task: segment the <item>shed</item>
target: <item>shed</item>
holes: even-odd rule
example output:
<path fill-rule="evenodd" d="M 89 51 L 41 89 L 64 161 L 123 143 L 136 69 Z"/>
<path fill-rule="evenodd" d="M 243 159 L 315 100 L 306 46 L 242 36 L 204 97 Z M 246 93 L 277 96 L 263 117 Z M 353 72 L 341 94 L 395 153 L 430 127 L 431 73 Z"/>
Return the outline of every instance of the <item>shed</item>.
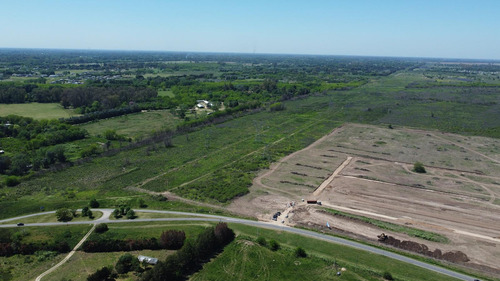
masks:
<path fill-rule="evenodd" d="M 156 258 L 149 257 L 141 255 L 139 255 L 138 258 L 139 262 L 143 263 L 144 262 L 148 263 L 149 264 L 156 265 L 158 263 L 158 259 Z"/>

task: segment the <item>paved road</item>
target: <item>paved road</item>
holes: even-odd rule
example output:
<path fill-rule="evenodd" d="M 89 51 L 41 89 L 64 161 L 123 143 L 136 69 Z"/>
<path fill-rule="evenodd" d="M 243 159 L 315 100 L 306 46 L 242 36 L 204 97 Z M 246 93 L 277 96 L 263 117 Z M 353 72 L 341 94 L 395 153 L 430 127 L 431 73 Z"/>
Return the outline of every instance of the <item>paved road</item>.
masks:
<path fill-rule="evenodd" d="M 126 220 L 128 222 L 142 222 L 165 221 L 189 221 L 222 222 L 235 223 L 289 232 L 309 237 L 347 246 L 388 257 L 400 261 L 456 278 L 460 280 L 472 281 L 476 278 L 434 265 L 423 262 L 404 256 L 388 251 L 371 246 L 348 240 L 315 232 L 286 226 L 276 225 L 266 222 L 248 220 L 215 215 L 171 211 L 149 210 L 136 209 L 135 212 L 144 212 L 168 214 L 178 215 L 182 215 L 187 217 L 169 218 L 140 219 Z M 99 219 L 91 222 L 92 224 L 99 223 L 121 223 L 125 220 L 112 220 L 108 219 L 113 209 L 91 209 L 94 211 L 99 211 L 103 212 L 103 216 Z M 64 223 L 60 222 L 44 223 L 31 223 L 25 224 L 25 227 L 34 226 L 76 225 L 79 224 L 89 224 L 89 221 L 77 221 Z M 11 221 L 16 222 L 13 224 L 8 224 L 0 225 L 0 227 L 15 227 L 17 222 L 22 222 L 22 218 L 33 216 L 29 215 L 0 221 L 5 222 Z M 53 213 L 52 211 L 39 214 Z"/>

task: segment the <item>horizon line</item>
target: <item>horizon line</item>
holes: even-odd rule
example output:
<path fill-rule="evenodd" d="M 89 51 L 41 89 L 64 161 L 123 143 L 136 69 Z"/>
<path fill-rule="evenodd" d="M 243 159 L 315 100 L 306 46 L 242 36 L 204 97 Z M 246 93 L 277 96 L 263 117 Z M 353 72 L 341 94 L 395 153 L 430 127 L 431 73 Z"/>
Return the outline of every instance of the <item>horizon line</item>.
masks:
<path fill-rule="evenodd" d="M 185 51 L 163 50 L 148 50 L 126 49 L 96 49 L 90 48 L 86 49 L 70 48 L 56 48 L 34 47 L 0 47 L 0 50 L 39 50 L 62 51 L 71 51 L 94 52 L 128 52 L 132 53 L 136 52 L 155 53 L 185 53 L 200 54 L 241 55 L 264 55 L 273 56 L 271 55 L 280 56 L 308 56 L 315 57 L 313 56 L 324 57 L 348 57 L 371 58 L 386 58 L 409 59 L 439 60 L 477 61 L 488 62 L 500 62 L 500 59 L 482 58 L 468 58 L 446 57 L 432 57 L 410 56 L 398 56 L 376 55 L 368 55 L 324 54 L 291 53 L 277 53 L 255 52 L 251 53 L 247 52 L 241 52 L 231 51 L 227 52 L 209 51 Z"/>

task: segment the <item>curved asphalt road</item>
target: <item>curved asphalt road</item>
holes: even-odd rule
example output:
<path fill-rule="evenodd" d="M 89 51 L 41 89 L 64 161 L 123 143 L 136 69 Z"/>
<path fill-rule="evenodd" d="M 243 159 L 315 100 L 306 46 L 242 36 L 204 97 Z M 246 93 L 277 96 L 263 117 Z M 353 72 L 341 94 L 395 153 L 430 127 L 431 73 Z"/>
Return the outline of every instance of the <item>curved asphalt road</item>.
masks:
<path fill-rule="evenodd" d="M 394 259 L 430 270 L 462 280 L 471 281 L 477 280 L 473 277 L 434 265 L 423 262 L 404 256 L 388 251 L 371 246 L 352 241 L 315 232 L 286 226 L 277 225 L 265 222 L 256 221 L 222 216 L 203 214 L 172 211 L 148 210 L 136 209 L 135 212 L 143 212 L 169 214 L 188 216 L 184 218 L 161 218 L 149 219 L 119 220 L 110 220 L 109 217 L 113 210 L 111 209 L 91 209 L 94 211 L 99 211 L 103 212 L 103 216 L 97 220 L 91 221 L 62 222 L 42 223 L 28 223 L 24 226 L 45 226 L 68 225 L 106 223 L 139 222 L 166 221 L 192 221 L 221 222 L 236 223 L 276 230 L 285 231 L 309 237 L 347 246 L 388 257 Z M 51 211 L 8 219 L 0 220 L 0 223 L 11 221 L 16 222 L 13 224 L 6 224 L 0 225 L 1 228 L 12 227 L 17 227 L 16 223 L 21 222 L 23 218 L 46 214 L 55 213 L 54 211 Z"/>

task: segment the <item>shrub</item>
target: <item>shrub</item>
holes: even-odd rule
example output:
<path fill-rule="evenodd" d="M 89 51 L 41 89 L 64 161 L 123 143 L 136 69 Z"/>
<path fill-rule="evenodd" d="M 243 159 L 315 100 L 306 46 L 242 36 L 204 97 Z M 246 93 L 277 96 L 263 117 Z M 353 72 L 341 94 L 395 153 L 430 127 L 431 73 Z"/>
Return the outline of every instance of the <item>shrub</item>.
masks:
<path fill-rule="evenodd" d="M 257 243 L 262 246 L 267 246 L 267 242 L 265 238 L 263 237 L 258 237 L 257 239 Z"/>
<path fill-rule="evenodd" d="M 140 264 L 137 258 L 128 253 L 123 255 L 122 255 L 117 262 L 115 266 L 115 268 L 118 274 L 122 274 L 127 273 L 130 271 L 140 271 L 141 269 Z"/>
<path fill-rule="evenodd" d="M 104 223 L 101 223 L 96 226 L 95 231 L 98 233 L 103 233 L 109 230 L 108 225 Z"/>
<path fill-rule="evenodd" d="M 215 227 L 214 232 L 214 233 L 220 245 L 225 245 L 234 240 L 235 235 L 233 230 L 228 227 L 226 223 L 219 222 Z"/>
<path fill-rule="evenodd" d="M 73 219 L 73 215 L 72 210 L 71 210 L 67 208 L 61 208 L 56 211 L 56 217 L 58 221 L 60 221 L 65 222 L 70 221 Z"/>
<path fill-rule="evenodd" d="M 394 280 L 391 273 L 386 271 L 383 273 L 383 278 L 386 280 Z"/>
<path fill-rule="evenodd" d="M 162 247 L 162 248 L 166 249 L 175 250 L 180 249 L 183 245 L 186 237 L 184 231 L 171 230 L 167 230 L 162 233 L 160 237 L 160 243 Z"/>
<path fill-rule="evenodd" d="M 16 186 L 16 185 L 20 184 L 19 177 L 15 176 L 8 176 L 5 180 L 5 184 L 10 187 Z"/>
<path fill-rule="evenodd" d="M 303 248 L 299 247 L 297 247 L 294 252 L 295 256 L 298 257 L 304 258 L 307 257 L 307 254 Z"/>
<path fill-rule="evenodd" d="M 101 150 L 100 149 L 96 144 L 92 144 L 87 147 L 81 150 L 80 152 L 80 156 L 83 158 L 88 157 L 99 154 Z"/>
<path fill-rule="evenodd" d="M 280 245 L 279 244 L 276 240 L 273 239 L 269 241 L 269 247 L 272 251 L 276 251 L 280 249 Z"/>
<path fill-rule="evenodd" d="M 115 216 L 113 217 L 117 219 L 122 217 L 121 213 L 119 209 L 115 209 L 112 213 L 112 215 Z"/>
<path fill-rule="evenodd" d="M 270 106 L 270 111 L 281 111 L 285 109 L 285 105 L 283 103 L 279 102 L 275 103 Z"/>
<path fill-rule="evenodd" d="M 98 208 L 100 205 L 98 201 L 94 198 L 91 200 L 90 199 L 89 206 L 92 208 Z"/>
<path fill-rule="evenodd" d="M 36 256 L 37 261 L 42 261 L 49 260 L 55 257 L 58 253 L 54 251 L 38 251 L 33 254 Z"/>
<path fill-rule="evenodd" d="M 167 201 L 167 197 L 164 196 L 160 194 L 156 194 L 151 196 L 153 200 L 160 201 Z"/>
<path fill-rule="evenodd" d="M 136 215 L 134 210 L 131 209 L 127 211 L 126 216 L 127 219 L 135 219 L 136 217 Z"/>
<path fill-rule="evenodd" d="M 89 216 L 89 209 L 88 207 L 83 207 L 81 213 L 83 218 L 84 217 Z"/>
<path fill-rule="evenodd" d="M 103 267 L 87 277 L 87 281 L 114 281 L 116 277 L 116 274 L 111 271 L 108 267 Z"/>
<path fill-rule="evenodd" d="M 120 137 L 116 132 L 116 131 L 112 129 L 109 129 L 104 132 L 104 137 L 108 140 L 119 140 L 120 138 Z"/>
<path fill-rule="evenodd" d="M 426 173 L 426 172 L 425 168 L 421 162 L 417 162 L 413 164 L 415 165 L 414 166 L 413 171 L 417 173 Z"/>

